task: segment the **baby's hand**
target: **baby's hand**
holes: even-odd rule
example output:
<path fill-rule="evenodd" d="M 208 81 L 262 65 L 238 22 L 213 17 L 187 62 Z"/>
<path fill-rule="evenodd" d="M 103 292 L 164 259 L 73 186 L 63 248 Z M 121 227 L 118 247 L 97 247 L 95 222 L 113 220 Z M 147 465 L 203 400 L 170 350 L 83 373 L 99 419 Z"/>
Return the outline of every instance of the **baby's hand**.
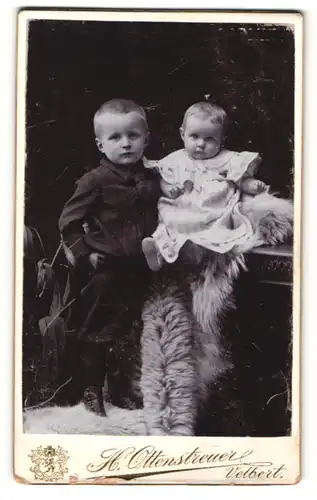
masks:
<path fill-rule="evenodd" d="M 266 191 L 267 187 L 265 183 L 257 179 L 252 178 L 248 178 L 243 181 L 242 185 L 242 189 L 245 193 L 253 195 L 258 194 L 259 194 Z"/>
<path fill-rule="evenodd" d="M 182 194 L 183 194 L 183 190 L 181 188 L 174 186 L 170 186 L 166 191 L 169 197 L 173 199 L 177 198 L 178 197 Z"/>
<path fill-rule="evenodd" d="M 105 259 L 103 254 L 96 252 L 94 252 L 89 255 L 89 261 L 92 266 L 95 270 L 104 263 Z"/>
<path fill-rule="evenodd" d="M 187 180 L 184 184 L 183 188 L 183 192 L 189 193 L 193 190 L 193 186 L 194 186 L 193 182 L 189 180 Z"/>
<path fill-rule="evenodd" d="M 254 186 L 255 192 L 256 194 L 264 192 L 267 188 L 266 184 L 262 181 L 258 180 L 254 180 Z"/>

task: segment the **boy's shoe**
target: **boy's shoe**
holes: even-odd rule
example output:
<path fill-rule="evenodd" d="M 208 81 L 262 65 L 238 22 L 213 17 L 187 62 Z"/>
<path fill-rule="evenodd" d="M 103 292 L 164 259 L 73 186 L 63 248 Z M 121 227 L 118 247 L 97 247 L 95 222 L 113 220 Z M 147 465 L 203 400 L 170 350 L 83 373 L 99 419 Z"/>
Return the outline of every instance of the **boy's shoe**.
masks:
<path fill-rule="evenodd" d="M 90 411 L 102 416 L 106 416 L 104 406 L 102 388 L 97 386 L 92 386 L 87 388 L 84 392 L 83 401 L 85 407 Z"/>
<path fill-rule="evenodd" d="M 149 237 L 143 239 L 142 244 L 142 250 L 146 258 L 149 268 L 153 271 L 157 271 L 162 268 L 163 262 L 163 258 L 159 252 L 155 242 L 153 238 Z"/>

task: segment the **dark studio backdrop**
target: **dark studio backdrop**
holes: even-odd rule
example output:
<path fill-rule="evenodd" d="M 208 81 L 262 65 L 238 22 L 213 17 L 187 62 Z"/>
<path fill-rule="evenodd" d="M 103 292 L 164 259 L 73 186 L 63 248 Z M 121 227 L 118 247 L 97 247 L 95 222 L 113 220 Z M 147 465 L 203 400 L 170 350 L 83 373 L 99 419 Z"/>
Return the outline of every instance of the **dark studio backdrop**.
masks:
<path fill-rule="evenodd" d="M 92 119 L 97 108 L 107 99 L 121 97 L 134 99 L 147 109 L 151 139 L 145 155 L 151 158 L 159 158 L 182 146 L 178 131 L 184 112 L 189 105 L 208 96 L 227 110 L 231 119 L 226 147 L 230 149 L 259 151 L 264 159 L 258 176 L 284 197 L 293 195 L 294 43 L 293 33 L 285 27 L 244 24 L 83 22 L 71 21 L 32 21 L 29 26 L 29 42 L 27 80 L 27 154 L 25 200 L 25 224 L 36 228 L 43 240 L 47 255 L 52 256 L 59 244 L 57 221 L 64 204 L 73 191 L 75 181 L 88 169 L 97 165 L 99 155 L 94 142 Z M 245 302 L 240 307 L 241 322 L 236 316 L 232 322 L 234 355 L 236 366 L 230 386 L 219 389 L 218 402 L 214 407 L 213 417 L 221 434 L 277 435 L 286 433 L 289 429 L 288 392 L 284 387 L 291 361 L 289 356 L 291 295 L 280 290 L 268 293 L 259 288 L 249 301 L 242 279 L 237 291 L 238 302 Z M 34 392 L 34 373 L 30 375 L 30 358 L 36 358 L 29 342 L 24 359 L 26 373 L 24 395 Z M 283 394 L 268 403 L 272 394 Z"/>

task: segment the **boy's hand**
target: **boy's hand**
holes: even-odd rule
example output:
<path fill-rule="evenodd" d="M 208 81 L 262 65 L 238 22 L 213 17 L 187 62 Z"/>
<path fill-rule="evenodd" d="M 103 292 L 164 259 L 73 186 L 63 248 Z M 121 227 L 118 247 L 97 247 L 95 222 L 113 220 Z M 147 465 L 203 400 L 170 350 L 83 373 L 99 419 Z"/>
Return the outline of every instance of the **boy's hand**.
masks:
<path fill-rule="evenodd" d="M 89 255 L 89 261 L 92 266 L 96 271 L 100 265 L 101 266 L 105 261 L 104 255 L 100 253 L 96 252 L 94 252 Z"/>

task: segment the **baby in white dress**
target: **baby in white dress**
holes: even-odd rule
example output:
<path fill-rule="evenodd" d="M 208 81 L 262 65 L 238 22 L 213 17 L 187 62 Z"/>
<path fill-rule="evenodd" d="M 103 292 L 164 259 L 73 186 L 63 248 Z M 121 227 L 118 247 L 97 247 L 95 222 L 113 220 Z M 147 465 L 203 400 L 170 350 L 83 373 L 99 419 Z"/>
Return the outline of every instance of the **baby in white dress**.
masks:
<path fill-rule="evenodd" d="M 226 112 L 218 106 L 205 101 L 190 106 L 185 113 L 180 133 L 185 149 L 178 150 L 159 161 L 144 161 L 146 168 L 156 168 L 160 172 L 162 194 L 158 206 L 159 224 L 151 238 L 145 238 L 141 244 L 149 266 L 154 271 L 159 270 L 164 262 L 172 263 L 177 259 L 181 248 L 188 240 L 207 249 L 220 253 L 225 253 L 231 250 L 240 251 L 254 232 L 250 222 L 240 209 L 242 193 L 253 196 L 265 191 L 269 188 L 261 181 L 253 177 L 261 160 L 259 154 L 245 151 L 240 153 L 224 149 L 223 144 L 228 120 Z"/>

